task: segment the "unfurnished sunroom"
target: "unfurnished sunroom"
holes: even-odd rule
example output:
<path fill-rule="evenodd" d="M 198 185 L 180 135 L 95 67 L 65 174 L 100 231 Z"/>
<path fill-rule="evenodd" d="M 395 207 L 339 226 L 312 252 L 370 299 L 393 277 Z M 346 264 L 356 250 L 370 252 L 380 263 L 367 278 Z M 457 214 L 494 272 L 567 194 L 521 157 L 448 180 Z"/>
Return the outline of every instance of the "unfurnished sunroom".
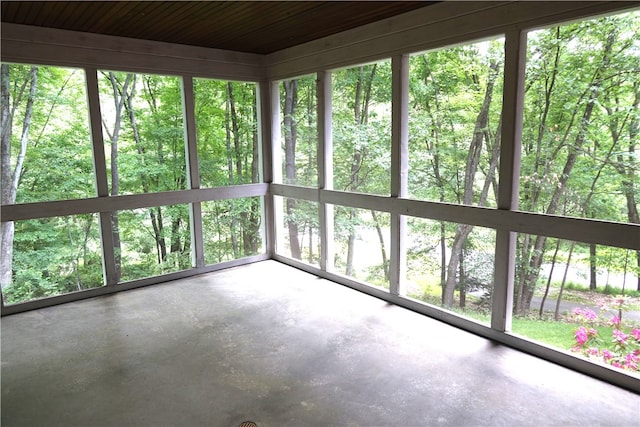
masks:
<path fill-rule="evenodd" d="M 337 31 L 296 44 L 284 30 L 274 51 L 253 34 L 253 51 L 242 51 L 242 38 L 214 37 L 189 46 L 184 40 L 205 31 L 207 15 L 192 23 L 191 30 L 152 33 L 147 14 L 188 2 L 117 2 L 94 5 L 101 16 L 52 15 L 55 2 L 2 2 L 2 315 L 7 315 L 272 259 L 632 390 L 638 390 L 640 283 L 640 221 L 638 216 L 640 116 L 640 14 L 634 2 L 427 2 L 377 2 L 378 21 L 349 1 L 340 6 L 359 8 L 351 23 L 336 18 Z M 277 12 L 314 22 L 323 2 L 210 3 L 211 8 L 237 7 L 248 21 Z M 106 19 L 120 14 L 130 21 L 127 28 Z"/>

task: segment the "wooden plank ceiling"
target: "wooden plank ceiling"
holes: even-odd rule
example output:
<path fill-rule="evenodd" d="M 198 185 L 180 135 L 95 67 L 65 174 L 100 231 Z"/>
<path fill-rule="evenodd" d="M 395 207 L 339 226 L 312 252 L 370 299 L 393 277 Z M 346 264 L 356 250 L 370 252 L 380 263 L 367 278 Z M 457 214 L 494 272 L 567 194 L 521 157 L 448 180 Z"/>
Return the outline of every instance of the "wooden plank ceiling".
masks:
<path fill-rule="evenodd" d="M 21 24 L 174 43 L 262 54 L 269 53 L 436 3 L 427 1 L 1 1 L 1 22 Z"/>

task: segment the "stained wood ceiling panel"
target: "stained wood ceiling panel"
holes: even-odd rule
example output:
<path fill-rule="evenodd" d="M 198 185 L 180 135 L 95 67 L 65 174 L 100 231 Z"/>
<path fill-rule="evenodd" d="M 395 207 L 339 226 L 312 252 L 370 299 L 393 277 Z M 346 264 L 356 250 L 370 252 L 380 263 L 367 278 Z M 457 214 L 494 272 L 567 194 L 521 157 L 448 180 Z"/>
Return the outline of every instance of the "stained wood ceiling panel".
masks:
<path fill-rule="evenodd" d="M 164 1 L 1 1 L 1 19 L 3 23 L 13 23 L 182 44 L 263 54 L 269 53 L 413 10 L 435 3 L 430 1 Z"/>

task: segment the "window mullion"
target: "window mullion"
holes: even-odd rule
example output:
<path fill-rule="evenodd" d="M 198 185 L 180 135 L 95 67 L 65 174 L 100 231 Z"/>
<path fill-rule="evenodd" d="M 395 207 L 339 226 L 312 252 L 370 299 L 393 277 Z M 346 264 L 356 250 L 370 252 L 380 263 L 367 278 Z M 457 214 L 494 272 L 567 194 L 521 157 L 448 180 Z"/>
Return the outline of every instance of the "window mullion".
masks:
<path fill-rule="evenodd" d="M 195 100 L 193 86 L 193 79 L 190 77 L 183 77 L 182 82 L 182 93 L 185 140 L 185 154 L 188 184 L 190 189 L 199 189 L 201 184 L 200 181 L 199 166 L 197 150 L 197 138 L 195 116 Z M 196 267 L 201 267 L 205 266 L 202 215 L 202 207 L 200 202 L 190 203 L 190 225 L 192 256 L 192 264 Z"/>
<path fill-rule="evenodd" d="M 391 189 L 390 194 L 392 198 L 406 197 L 408 181 L 408 131 L 409 59 L 408 55 L 399 55 L 392 58 L 392 134 L 391 157 Z M 405 247 L 406 231 L 406 217 L 396 213 L 391 213 L 390 240 L 390 293 L 397 295 L 405 295 L 404 287 L 406 271 L 406 251 Z"/>
<path fill-rule="evenodd" d="M 526 51 L 526 32 L 515 30 L 506 33 L 505 42 L 505 61 L 502 118 L 502 132 L 500 152 L 499 187 L 497 206 L 499 210 L 515 210 L 518 206 L 518 198 L 522 128 Z M 496 236 L 494 286 L 492 301 L 492 312 L 491 327 L 499 331 L 509 331 L 511 327 L 517 233 L 504 229 L 497 229 Z"/>
<path fill-rule="evenodd" d="M 333 207 L 322 201 L 322 190 L 333 190 L 333 150 L 332 127 L 332 87 L 331 72 L 323 71 L 317 74 L 317 109 L 318 117 L 317 121 L 318 137 L 317 157 L 318 167 L 318 186 L 320 194 L 318 198 L 321 247 L 320 265 L 323 272 L 331 269 L 334 256 L 334 228 Z"/>
<path fill-rule="evenodd" d="M 106 161 L 102 129 L 102 120 L 98 86 L 97 69 L 93 68 L 85 68 L 90 126 L 96 187 L 98 197 L 109 197 L 109 191 L 107 177 Z M 112 212 L 99 212 L 99 219 L 102 247 L 103 276 L 106 285 L 113 285 L 117 283 L 116 265 L 114 248 L 112 216 Z"/>
<path fill-rule="evenodd" d="M 259 85 L 259 90 L 261 110 L 262 134 L 268 137 L 268 142 L 263 141 L 263 163 L 264 183 L 282 182 L 282 168 L 280 144 L 280 123 L 279 119 L 280 105 L 279 82 L 266 82 Z M 265 240 L 266 252 L 272 259 L 275 254 L 276 248 L 281 246 L 284 241 L 284 236 L 277 232 L 277 224 L 282 224 L 282 199 L 278 199 L 271 192 L 265 199 Z"/>

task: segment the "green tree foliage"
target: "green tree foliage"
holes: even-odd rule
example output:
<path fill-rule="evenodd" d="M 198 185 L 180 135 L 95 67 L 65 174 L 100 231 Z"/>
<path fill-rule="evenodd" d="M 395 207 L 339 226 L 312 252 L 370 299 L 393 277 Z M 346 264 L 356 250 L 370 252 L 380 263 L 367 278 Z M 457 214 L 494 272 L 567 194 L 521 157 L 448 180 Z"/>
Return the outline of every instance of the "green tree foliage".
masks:
<path fill-rule="evenodd" d="M 391 104 L 391 63 L 389 60 L 338 71 L 332 75 L 332 103 L 334 180 L 333 185 L 336 190 L 385 195 L 390 194 Z M 358 276 L 356 264 L 356 239 L 365 239 L 368 244 L 378 244 L 380 256 L 379 274 L 372 275 L 374 282 L 382 281 L 388 285 L 389 273 L 388 248 L 385 236 L 388 232 L 389 220 L 387 215 L 380 215 L 373 211 L 367 213 L 354 209 L 337 208 L 334 212 L 335 216 L 336 254 L 336 267 L 344 270 L 347 276 Z"/>
<path fill-rule="evenodd" d="M 95 195 L 91 141 L 88 128 L 84 75 L 80 70 L 52 67 L 40 67 L 15 64 L 2 64 L 2 183 L 2 204 L 38 202 L 90 197 Z M 8 302 L 15 302 L 84 289 L 102 285 L 102 270 L 97 221 L 94 215 L 78 215 L 70 217 L 56 217 L 45 219 L 2 223 L 2 258 L 1 265 L 3 298 Z"/>
<path fill-rule="evenodd" d="M 529 33 L 526 66 L 519 209 L 538 213 L 639 223 L 638 144 L 640 132 L 640 13 L 633 12 L 558 26 Z M 410 57 L 409 135 L 409 197 L 430 201 L 496 207 L 502 106 L 503 40 L 464 44 Z M 84 198 L 96 196 L 84 77 L 80 70 L 2 63 L 1 204 L 8 204 Z M 167 76 L 104 71 L 98 75 L 110 196 L 189 189 L 185 150 L 181 78 Z M 5 300 L 14 302 L 101 285 L 99 229 L 95 215 L 66 217 L 2 223 L 2 256 L 0 275 Z M 391 103 L 391 65 L 389 60 L 332 72 L 333 189 L 386 196 L 390 194 Z M 201 188 L 259 183 L 258 122 L 255 84 L 194 78 L 197 145 Z M 490 264 L 492 236 L 467 224 L 411 220 L 408 247 L 409 273 L 422 278 L 426 273 L 435 277 L 444 306 L 452 306 L 456 295 L 463 306 L 465 292 L 490 281 L 483 266 Z M 122 281 L 189 268 L 192 263 L 189 206 L 179 205 L 111 213 L 118 279 Z M 516 312 L 526 313 L 536 288 L 547 283 L 541 272 L 551 264 L 587 264 L 592 288 L 597 286 L 603 271 L 640 275 L 640 252 L 519 234 L 516 263 Z M 317 185 L 317 107 L 314 75 L 281 82 L 282 183 L 312 187 Z M 350 276 L 380 284 L 388 283 L 388 214 L 336 206 L 335 225 L 336 268 Z M 202 203 L 206 263 L 213 263 L 259 253 L 262 244 L 260 234 L 262 205 L 258 197 Z M 283 201 L 283 216 L 291 257 L 318 263 L 318 205 L 287 198 Z M 358 242 L 366 240 L 380 256 L 368 272 L 356 267 Z M 640 283 L 624 281 L 626 287 L 640 288 Z"/>
<path fill-rule="evenodd" d="M 206 79 L 194 79 L 195 111 L 201 188 L 253 183 L 259 182 L 258 169 L 258 131 L 256 97 L 256 85 L 252 83 L 229 82 Z"/>
<path fill-rule="evenodd" d="M 202 187 L 212 187 L 247 184 L 259 182 L 258 125 L 256 85 L 252 83 L 228 82 L 206 79 L 194 79 L 195 111 L 200 179 Z M 262 245 L 260 232 L 262 208 L 259 198 L 247 198 L 203 203 L 203 232 L 205 239 L 205 263 L 213 263 L 258 254 Z"/>
<path fill-rule="evenodd" d="M 334 180 L 333 185 L 336 190 L 385 195 L 390 193 L 391 106 L 391 61 L 383 61 L 378 63 L 337 71 L 332 76 L 333 88 L 332 103 Z"/>
<path fill-rule="evenodd" d="M 317 147 L 318 135 L 317 131 L 316 92 L 315 76 L 307 76 L 281 82 L 280 86 L 281 138 L 281 152 L 283 176 L 283 182 L 287 184 L 305 186 L 317 186 Z M 317 204 L 300 201 L 290 198 L 285 198 L 283 208 L 284 220 L 287 232 L 285 240 L 291 257 L 301 260 L 305 258 L 310 263 L 318 263 L 319 250 L 315 246 L 319 245 L 318 226 L 318 209 Z"/>
<path fill-rule="evenodd" d="M 95 215 L 89 214 L 36 220 L 21 221 L 16 224 L 14 246 L 13 271 L 13 283 L 2 290 L 6 303 L 19 302 L 86 289 L 102 285 L 102 267 L 98 221 Z"/>
<path fill-rule="evenodd" d="M 95 197 L 92 143 L 89 131 L 84 72 L 65 68 L 2 64 L 2 204 L 51 201 Z M 181 79 L 167 76 L 102 71 L 98 74 L 109 191 L 112 196 L 188 189 L 185 147 Z M 72 216 L 2 223 L 3 245 L 9 248 L 2 256 L 3 296 L 6 303 L 14 303 L 103 285 L 100 232 L 96 215 Z M 198 140 L 203 186 L 211 187 L 259 182 L 256 84 L 196 80 Z M 177 205 L 111 212 L 117 280 L 128 281 L 192 267 L 189 206 Z M 214 233 L 234 236 L 212 251 L 217 242 L 206 241 L 207 261 L 216 262 L 259 253 L 262 244 L 260 233 L 262 207 L 259 198 L 216 201 L 216 223 L 207 222 L 210 212 L 203 210 L 205 235 Z"/>
<path fill-rule="evenodd" d="M 637 188 L 638 163 L 637 154 L 640 94 L 638 81 L 640 57 L 640 44 L 637 31 L 640 26 L 640 15 L 636 12 L 571 24 L 534 32 L 529 36 L 521 171 L 520 208 L 528 211 L 638 223 Z M 515 309 L 521 314 L 527 311 L 537 284 L 544 255 L 550 249 L 545 236 L 520 235 L 518 242 L 517 296 Z M 596 271 L 596 260 L 608 268 L 619 269 L 603 257 L 591 256 L 592 271 Z M 636 266 L 640 265 L 640 253 L 635 252 Z M 593 277 L 592 287 L 597 286 Z"/>
<path fill-rule="evenodd" d="M 495 206 L 497 187 L 496 172 L 499 156 L 501 121 L 501 103 L 503 56 L 503 39 L 445 49 L 414 56 L 410 62 L 410 87 L 409 192 L 411 196 L 420 199 L 468 205 Z M 460 289 L 460 304 L 464 305 L 465 291 L 480 278 L 469 278 L 465 260 L 471 265 L 478 259 L 486 258 L 487 253 L 471 249 L 477 246 L 471 237 L 473 227 L 462 223 L 454 227 L 443 222 L 423 232 L 439 233 L 439 246 L 431 256 L 438 256 L 440 265 L 440 280 L 442 288 L 442 303 L 449 307 L 453 304 L 455 288 Z M 418 220 L 413 227 L 425 227 Z"/>
<path fill-rule="evenodd" d="M 180 79 L 175 77 L 115 72 L 102 72 L 100 83 L 103 127 L 110 154 L 109 172 L 111 195 L 135 194 L 186 189 L 187 185 L 181 87 Z M 148 208 L 144 212 L 112 213 L 118 282 L 158 274 L 141 267 L 149 264 L 148 259 L 155 257 L 163 273 L 191 267 L 189 221 L 187 206 L 181 208 L 161 207 Z M 140 230 L 146 230 L 153 237 L 154 245 L 150 246 L 144 243 L 143 235 L 135 234 Z M 150 226 L 146 228 L 140 215 L 149 219 Z M 126 223 L 121 223 L 123 215 L 130 220 Z M 139 272 L 134 274 L 126 271 Z"/>

